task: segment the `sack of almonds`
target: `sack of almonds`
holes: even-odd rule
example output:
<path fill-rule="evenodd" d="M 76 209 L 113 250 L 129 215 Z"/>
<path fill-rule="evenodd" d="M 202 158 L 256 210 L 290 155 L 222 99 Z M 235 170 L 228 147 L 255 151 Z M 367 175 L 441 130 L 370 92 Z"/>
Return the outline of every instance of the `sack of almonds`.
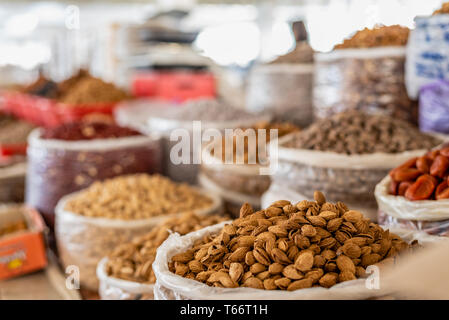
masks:
<path fill-rule="evenodd" d="M 221 195 L 230 213 L 237 217 L 242 204 L 246 202 L 250 203 L 254 208 L 260 208 L 260 197 L 270 186 L 271 180 L 269 174 L 264 174 L 264 170 L 268 170 L 268 152 L 272 131 L 275 131 L 277 137 L 281 137 L 293 132 L 299 131 L 298 127 L 288 122 L 260 122 L 249 128 L 238 129 L 234 130 L 232 136 L 225 137 L 220 141 L 215 141 L 203 146 L 201 157 L 201 167 L 198 181 L 202 187 L 214 189 Z M 232 140 L 232 150 L 227 150 L 229 143 L 226 142 Z M 232 152 L 232 157 L 228 154 Z"/>
<path fill-rule="evenodd" d="M 79 267 L 81 277 L 80 282 L 83 287 L 93 290 L 98 289 L 98 280 L 96 276 L 96 268 L 99 261 L 119 245 L 128 242 L 134 237 L 148 232 L 168 217 L 177 217 L 182 213 L 191 211 L 200 215 L 205 215 L 221 211 L 221 199 L 212 193 L 183 184 L 177 184 L 167 178 L 157 175 L 138 174 L 122 176 L 100 182 L 96 182 L 86 189 L 63 197 L 58 203 L 56 209 L 55 232 L 60 258 L 64 266 L 75 265 Z"/>
<path fill-rule="evenodd" d="M 356 111 L 348 111 L 316 122 L 306 129 L 279 139 L 278 158 L 278 167 L 272 177 L 272 183 L 281 188 L 288 188 L 312 200 L 314 190 L 323 190 L 331 201 L 343 201 L 352 206 L 368 208 L 378 208 L 374 196 L 374 189 L 377 183 L 385 177 L 391 169 L 412 157 L 420 155 L 435 146 L 441 143 L 441 139 L 420 132 L 407 122 L 380 115 L 370 115 Z"/>
<path fill-rule="evenodd" d="M 396 26 L 385 26 L 372 29 L 365 29 L 358 32 L 351 38 L 346 40 L 343 44 L 336 46 L 332 52 L 315 54 L 314 94 L 313 92 L 314 116 L 321 119 L 346 110 L 358 110 L 387 115 L 410 122 L 417 126 L 418 108 L 417 101 L 409 99 L 406 91 L 404 71 L 405 55 L 409 29 L 404 27 Z"/>
<path fill-rule="evenodd" d="M 292 52 L 268 64 L 259 65 L 253 68 L 249 75 L 246 100 L 249 109 L 258 112 L 266 112 L 272 115 L 274 120 L 279 121 L 289 121 L 303 127 L 309 125 L 313 119 L 312 95 L 313 91 L 313 73 L 314 69 L 313 58 L 314 53 L 310 45 L 305 42 L 300 42 Z"/>
<path fill-rule="evenodd" d="M 375 194 L 379 209 L 379 223 L 387 227 L 392 227 L 424 231 L 430 234 L 444 236 L 449 236 L 449 187 L 448 183 L 449 173 L 449 146 L 439 149 L 435 149 L 417 157 L 413 157 L 391 171 L 375 188 Z"/>
<path fill-rule="evenodd" d="M 349 209 L 343 202 L 329 203 L 321 192 L 315 192 L 315 201 L 304 200 L 295 204 L 285 200 L 278 200 L 265 209 L 256 212 L 246 203 L 241 209 L 240 218 L 200 230 L 184 236 L 172 235 L 159 247 L 153 269 L 157 279 L 154 292 L 156 299 L 364 299 L 382 294 L 381 290 L 370 290 L 365 284 L 365 279 L 374 265 L 380 268 L 388 268 L 401 261 L 401 256 L 412 251 L 417 243 L 414 233 L 396 234 L 383 229 L 363 216 L 361 212 Z"/>
<path fill-rule="evenodd" d="M 125 174 L 144 173 L 156 173 L 160 172 L 161 163 L 160 138 L 142 135 L 135 131 L 114 124 L 97 122 L 91 123 L 67 123 L 56 128 L 42 129 L 37 129 L 30 134 L 28 152 L 28 169 L 26 183 L 26 202 L 41 213 L 49 226 L 53 229 L 54 223 L 54 210 L 57 203 L 63 196 L 87 187 L 94 182 Z"/>
<path fill-rule="evenodd" d="M 97 268 L 97 275 L 100 281 L 99 288 L 99 294 L 102 300 L 149 300 L 153 299 L 153 290 L 156 279 L 151 267 L 156 255 L 156 250 L 168 237 L 172 232 L 182 235 L 228 220 L 225 217 L 216 215 L 202 216 L 197 215 L 190 212 L 182 215 L 181 217 L 169 218 L 160 224 L 151 231 L 141 236 L 136 237 L 131 241 L 121 245 L 116 248 L 106 257 L 101 260 Z"/>

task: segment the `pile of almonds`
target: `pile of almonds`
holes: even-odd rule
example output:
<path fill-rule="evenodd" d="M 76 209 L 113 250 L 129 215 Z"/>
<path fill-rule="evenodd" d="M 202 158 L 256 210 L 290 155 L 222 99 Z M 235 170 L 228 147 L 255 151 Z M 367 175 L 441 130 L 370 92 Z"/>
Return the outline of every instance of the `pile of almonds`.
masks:
<path fill-rule="evenodd" d="M 145 219 L 160 215 L 169 214 L 174 214 L 209 208 L 212 206 L 213 202 L 211 198 L 202 194 L 188 185 L 180 183 L 176 183 L 165 177 L 158 175 L 137 174 L 133 175 L 125 175 L 103 181 L 97 181 L 87 188 L 81 191 L 67 203 L 65 209 L 71 212 L 81 215 L 91 217 L 103 217 L 111 219 L 121 219 L 126 220 L 141 219 Z"/>
<path fill-rule="evenodd" d="M 239 218 L 224 227 L 218 235 L 206 237 L 197 241 L 191 249 L 173 256 L 168 268 L 177 275 L 205 283 L 210 286 L 230 288 L 243 287 L 271 290 L 294 290 L 318 286 L 328 288 L 338 283 L 363 277 L 367 266 L 381 262 L 382 264 L 393 262 L 399 252 L 408 250 L 412 247 L 396 235 L 384 230 L 378 225 L 365 218 L 362 213 L 348 209 L 344 203 L 329 204 L 322 193 L 316 191 L 314 195 L 315 201 L 303 200 L 296 204 L 283 200 L 277 201 L 266 209 L 256 212 L 247 204 L 242 206 Z"/>
<path fill-rule="evenodd" d="M 126 280 L 144 283 L 155 283 L 156 279 L 152 267 L 156 254 L 157 249 L 170 235 L 169 231 L 176 232 L 182 235 L 228 220 L 224 217 L 215 215 L 207 216 L 199 216 L 192 213 L 186 213 L 179 217 L 167 219 L 164 223 L 143 236 L 139 236 L 129 243 L 123 244 L 118 247 L 109 255 L 106 267 L 106 271 L 109 276 Z"/>
<path fill-rule="evenodd" d="M 432 15 L 447 14 L 449 13 L 449 2 L 446 2 L 442 4 L 442 6 L 438 9 L 434 11 Z"/>

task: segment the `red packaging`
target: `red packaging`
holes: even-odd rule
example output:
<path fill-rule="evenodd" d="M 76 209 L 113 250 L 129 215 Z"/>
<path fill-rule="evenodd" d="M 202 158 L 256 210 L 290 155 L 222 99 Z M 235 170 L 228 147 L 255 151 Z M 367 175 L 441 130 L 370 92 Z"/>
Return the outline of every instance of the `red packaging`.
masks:
<path fill-rule="evenodd" d="M 94 104 L 82 105 L 70 105 L 58 102 L 54 100 L 17 92 L 2 92 L 3 102 L 1 106 L 1 111 L 14 115 L 36 125 L 46 127 L 54 127 L 64 123 L 80 120 L 87 115 L 94 113 L 108 114 L 112 114 L 117 103 Z"/>
<path fill-rule="evenodd" d="M 210 72 L 168 71 L 153 71 L 149 72 L 144 72 L 136 74 L 132 82 L 132 92 L 134 96 L 141 97 L 150 97 L 177 102 L 182 102 L 190 99 L 205 98 L 214 98 L 216 95 L 216 84 L 214 75 Z"/>
<path fill-rule="evenodd" d="M 0 228 L 5 227 L 12 222 L 24 220 L 27 226 L 26 230 L 22 230 L 0 236 L 0 280 L 7 279 L 42 269 L 47 265 L 44 237 L 45 226 L 42 219 L 38 213 L 34 210 L 21 205 L 5 205 L 0 207 Z"/>

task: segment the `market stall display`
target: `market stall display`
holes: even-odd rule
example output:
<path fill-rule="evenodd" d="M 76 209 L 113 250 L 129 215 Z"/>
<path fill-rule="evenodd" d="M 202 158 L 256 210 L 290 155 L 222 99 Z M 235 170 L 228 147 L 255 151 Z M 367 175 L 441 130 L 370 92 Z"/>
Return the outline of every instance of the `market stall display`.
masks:
<path fill-rule="evenodd" d="M 82 120 L 86 116 L 93 113 L 107 114 L 111 115 L 117 103 L 131 98 L 126 92 L 112 84 L 92 76 L 85 71 L 81 70 L 78 74 L 60 83 L 56 83 L 45 78 L 41 77 L 34 83 L 20 91 L 6 91 L 1 94 L 4 101 L 1 108 L 6 113 L 10 113 L 16 116 L 39 126 L 54 127 L 64 123 Z"/>
<path fill-rule="evenodd" d="M 301 132 L 292 134 L 280 139 L 278 155 L 278 168 L 272 176 L 272 182 L 282 194 L 283 190 L 291 190 L 311 199 L 313 195 L 313 190 L 319 189 L 326 193 L 331 201 L 341 200 L 347 202 L 351 207 L 376 208 L 376 203 L 373 192 L 376 184 L 393 168 L 411 157 L 419 155 L 442 142 L 439 138 L 424 134 L 411 125 L 403 121 L 380 115 L 369 115 L 356 111 L 348 111 L 317 122 Z M 369 216 L 371 220 L 376 220 L 376 216 Z"/>
<path fill-rule="evenodd" d="M 399 227 L 425 231 L 431 234 L 435 234 L 445 236 L 449 236 L 449 213 L 448 209 L 449 199 L 448 173 L 449 165 L 449 147 L 443 147 L 445 148 L 433 150 L 424 155 L 412 158 L 391 171 L 376 187 L 375 193 L 377 201 L 379 205 L 379 222 L 388 227 Z"/>
<path fill-rule="evenodd" d="M 4 204 L 0 206 L 0 280 L 7 279 L 39 270 L 45 267 L 47 264 L 44 239 L 45 226 L 42 219 L 36 211 L 19 204 Z"/>
<path fill-rule="evenodd" d="M 404 238 L 380 227 L 365 217 L 360 211 L 350 210 L 343 202 L 329 203 L 321 192 L 315 192 L 315 201 L 304 200 L 294 204 L 284 200 L 275 201 L 266 209 L 254 212 L 248 204 L 242 205 L 240 218 L 191 233 L 185 236 L 172 235 L 159 247 L 153 267 L 157 280 L 154 291 L 156 299 L 253 299 L 298 299 L 367 298 L 377 295 L 371 290 L 367 289 L 362 278 L 366 276 L 366 268 L 373 265 L 383 268 L 401 262 L 401 256 L 413 250 L 417 243 L 413 235 L 401 232 Z"/>
<path fill-rule="evenodd" d="M 246 101 L 249 109 L 258 112 L 264 112 L 272 115 L 274 120 L 279 121 L 290 121 L 300 126 L 307 126 L 312 122 L 313 118 L 312 95 L 313 90 L 314 52 L 307 42 L 299 42 L 293 51 L 267 64 L 258 65 L 252 69 L 249 75 Z"/>
<path fill-rule="evenodd" d="M 142 173 L 160 173 L 160 140 L 156 137 L 141 135 L 137 132 L 111 123 L 86 122 L 84 123 L 72 123 L 49 129 L 36 129 L 29 137 L 27 178 L 26 183 L 26 202 L 41 212 L 51 228 L 54 224 L 54 209 L 59 199 L 65 195 L 82 189 L 97 181 L 125 174 Z"/>
<path fill-rule="evenodd" d="M 138 174 L 122 176 L 95 183 L 86 189 L 63 197 L 59 202 L 56 208 L 56 217 L 55 228 L 57 243 L 61 260 L 65 266 L 76 265 L 80 268 L 80 282 L 83 287 L 93 290 L 98 289 L 98 280 L 96 276 L 96 268 L 99 261 L 104 257 L 108 255 L 119 245 L 130 241 L 133 237 L 144 234 L 150 231 L 168 217 L 175 217 L 182 213 L 191 211 L 200 215 L 204 215 L 219 212 L 221 208 L 221 200 L 212 193 L 183 184 L 177 184 L 167 178 L 157 175 Z"/>
<path fill-rule="evenodd" d="M 241 205 L 246 202 L 250 203 L 254 208 L 260 208 L 260 196 L 269 188 L 271 181 L 270 176 L 263 173 L 262 168 L 268 169 L 268 146 L 271 138 L 270 135 L 271 130 L 276 130 L 276 137 L 281 137 L 293 132 L 299 131 L 299 128 L 292 124 L 285 122 L 281 123 L 273 122 L 262 122 L 256 124 L 250 128 L 244 128 L 237 131 L 233 130 L 233 134 L 230 138 L 223 137 L 222 141 L 218 141 L 221 145 L 221 158 L 216 154 L 217 150 L 213 147 L 218 143 L 214 141 L 204 147 L 202 151 L 202 159 L 199 180 L 199 184 L 205 188 L 213 190 L 220 194 L 225 201 L 226 210 L 234 216 L 238 216 Z M 226 140 L 232 139 L 232 156 L 231 161 L 227 162 L 226 155 Z M 243 149 L 242 159 L 237 162 L 238 157 L 237 152 L 237 144 L 241 145 Z M 249 136 L 254 133 L 254 139 L 250 142 Z M 260 144 L 265 150 L 259 149 Z M 262 141 L 258 140 L 266 139 Z"/>
<path fill-rule="evenodd" d="M 168 219 L 156 227 L 148 233 L 139 237 L 134 238 L 131 242 L 122 244 L 118 247 L 106 258 L 102 259 L 97 268 L 97 275 L 100 281 L 99 290 L 100 297 L 107 300 L 114 299 L 126 300 L 133 299 L 145 300 L 149 299 L 153 299 L 153 285 L 156 280 L 154 273 L 151 266 L 154 261 L 157 249 L 168 237 L 172 233 L 177 233 L 183 235 L 227 220 L 225 217 L 216 215 L 204 216 L 199 216 L 192 213 L 185 213 L 182 216 Z"/>
<path fill-rule="evenodd" d="M 404 120 L 416 125 L 418 114 L 418 104 L 407 96 L 404 77 L 405 47 L 410 29 L 399 26 L 383 26 L 372 29 L 366 29 L 359 31 L 349 39 L 345 40 L 343 44 L 336 46 L 332 52 L 315 54 L 314 95 L 314 115 L 321 119 L 346 110 L 356 110 L 387 115 Z"/>

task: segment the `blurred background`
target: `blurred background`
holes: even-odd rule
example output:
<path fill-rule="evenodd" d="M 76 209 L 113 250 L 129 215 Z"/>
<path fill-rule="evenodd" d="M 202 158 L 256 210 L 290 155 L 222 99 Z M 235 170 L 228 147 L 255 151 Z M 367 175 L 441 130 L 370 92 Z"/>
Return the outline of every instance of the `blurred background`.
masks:
<path fill-rule="evenodd" d="M 308 34 L 308 40 L 314 50 L 326 52 L 356 31 L 376 24 L 413 26 L 415 16 L 430 14 L 444 2 L 440 0 L 350 0 L 242 1 L 187 0 L 115 1 L 0 1 L 0 87 L 29 83 L 37 78 L 39 70 L 47 77 L 55 81 L 60 81 L 70 76 L 80 68 L 87 68 L 92 74 L 122 87 L 129 88 L 136 73 L 156 68 L 173 68 L 202 71 L 206 74 L 220 72 L 222 90 L 231 90 L 237 103 L 242 100 L 245 75 L 254 63 L 269 61 L 292 50 L 295 46 L 295 38 L 291 26 L 294 21 L 303 21 Z"/>

